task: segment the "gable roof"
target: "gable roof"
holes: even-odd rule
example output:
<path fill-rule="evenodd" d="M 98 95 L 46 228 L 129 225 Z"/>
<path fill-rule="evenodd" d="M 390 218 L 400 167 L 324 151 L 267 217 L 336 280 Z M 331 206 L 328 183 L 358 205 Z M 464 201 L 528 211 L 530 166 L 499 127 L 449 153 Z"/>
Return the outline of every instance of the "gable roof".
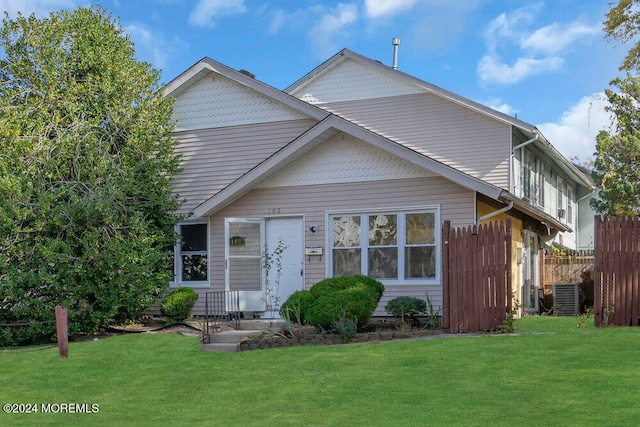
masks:
<path fill-rule="evenodd" d="M 422 90 L 447 100 L 511 126 L 521 131 L 526 138 L 537 138 L 532 143 L 546 153 L 569 177 L 590 191 L 593 186 L 575 166 L 557 151 L 553 146 L 535 126 L 472 100 L 427 82 L 418 78 L 346 49 L 342 50 L 283 90 L 294 96 L 299 93 L 313 81 L 340 63 L 350 59 L 364 64 L 394 79 L 399 79 Z"/>
<path fill-rule="evenodd" d="M 231 68 L 208 57 L 204 57 L 174 79 L 166 85 L 163 92 L 163 96 L 179 97 L 183 93 L 198 82 L 204 77 L 212 73 L 218 74 L 228 78 L 245 87 L 256 91 L 268 97 L 315 119 L 320 120 L 327 117 L 328 113 L 320 108 L 312 105 L 262 82 L 249 75 L 245 72 L 238 71 Z"/>

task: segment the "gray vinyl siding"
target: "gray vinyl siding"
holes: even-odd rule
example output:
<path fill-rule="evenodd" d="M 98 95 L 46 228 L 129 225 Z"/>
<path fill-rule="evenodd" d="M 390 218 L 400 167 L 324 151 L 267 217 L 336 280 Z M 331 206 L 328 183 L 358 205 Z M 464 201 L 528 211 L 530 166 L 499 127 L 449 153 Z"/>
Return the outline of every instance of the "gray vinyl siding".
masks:
<path fill-rule="evenodd" d="M 407 146 L 470 175 L 479 178 L 504 189 L 509 189 L 509 167 L 511 136 L 511 126 L 473 110 L 431 94 L 415 94 L 409 95 L 325 104 L 319 105 L 324 108 Z"/>
<path fill-rule="evenodd" d="M 401 208 L 420 206 L 440 206 L 440 221 L 451 220 L 453 226 L 462 226 L 472 224 L 475 219 L 475 193 L 440 177 L 423 178 L 293 187 L 255 189 L 214 215 L 210 219 L 210 289 L 195 289 L 201 296 L 194 310 L 194 314 L 202 314 L 204 307 L 204 292 L 214 290 L 224 290 L 225 257 L 224 252 L 224 218 L 250 218 L 257 219 L 269 216 L 273 208 L 278 210 L 280 216 L 305 216 L 305 246 L 322 246 L 324 250 L 323 257 L 305 257 L 305 286 L 308 288 L 326 277 L 327 250 L 325 236 L 326 229 L 325 218 L 327 211 L 385 208 Z M 404 285 L 388 286 L 382 301 L 375 315 L 385 315 L 383 308 L 387 301 L 397 296 L 407 295 L 425 298 L 428 292 L 429 297 L 437 307 L 442 303 L 442 283 L 431 285 Z M 307 231 L 310 225 L 319 225 L 319 232 L 314 234 Z"/>
<path fill-rule="evenodd" d="M 173 136 L 180 141 L 176 152 L 182 156 L 183 171 L 177 175 L 173 186 L 174 192 L 187 200 L 179 213 L 187 213 L 237 179 L 252 168 L 312 127 L 317 121 L 313 119 L 292 121 L 238 126 L 192 131 L 176 132 Z"/>

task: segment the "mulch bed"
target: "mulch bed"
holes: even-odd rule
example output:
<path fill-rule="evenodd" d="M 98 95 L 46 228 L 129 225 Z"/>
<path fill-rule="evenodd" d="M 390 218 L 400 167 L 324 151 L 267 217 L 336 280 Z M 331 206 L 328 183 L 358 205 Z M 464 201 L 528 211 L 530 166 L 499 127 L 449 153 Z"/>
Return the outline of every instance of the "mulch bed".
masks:
<path fill-rule="evenodd" d="M 394 340 L 405 339 L 420 338 L 442 334 L 442 330 L 434 330 L 413 328 L 408 330 L 392 329 L 381 329 L 371 332 L 364 332 L 358 333 L 352 338 L 346 342 L 341 335 L 337 334 L 304 332 L 296 333 L 292 336 L 288 334 L 266 333 L 243 340 L 240 344 L 240 351 L 297 346 L 330 345 L 361 343 L 371 343 Z"/>

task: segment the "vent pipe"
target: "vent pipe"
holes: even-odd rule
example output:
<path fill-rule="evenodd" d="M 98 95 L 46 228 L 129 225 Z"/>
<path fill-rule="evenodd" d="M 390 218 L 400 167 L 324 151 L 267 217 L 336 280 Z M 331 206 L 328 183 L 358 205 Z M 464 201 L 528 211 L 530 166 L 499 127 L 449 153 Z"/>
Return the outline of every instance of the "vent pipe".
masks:
<path fill-rule="evenodd" d="M 398 38 L 393 38 L 392 41 L 393 47 L 394 45 L 393 52 L 393 63 L 392 68 L 395 70 L 399 69 L 398 68 L 397 62 L 398 60 L 398 47 L 400 43 L 400 39 Z"/>

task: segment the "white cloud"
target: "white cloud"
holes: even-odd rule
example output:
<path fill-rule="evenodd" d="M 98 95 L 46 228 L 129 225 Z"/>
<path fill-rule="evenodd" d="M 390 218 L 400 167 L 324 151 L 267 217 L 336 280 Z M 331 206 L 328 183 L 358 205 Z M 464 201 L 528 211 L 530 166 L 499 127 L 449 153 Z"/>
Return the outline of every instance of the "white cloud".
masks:
<path fill-rule="evenodd" d="M 244 0 L 200 0 L 189 16 L 189 23 L 193 25 L 201 27 L 210 26 L 214 24 L 214 18 L 221 16 L 225 16 L 243 13 L 247 10 L 244 4 Z"/>
<path fill-rule="evenodd" d="M 484 32 L 485 41 L 490 52 L 494 52 L 497 48 L 501 40 L 506 40 L 511 41 L 517 38 L 521 31 L 521 29 L 524 25 L 529 23 L 533 20 L 533 16 L 528 10 L 523 8 L 524 9 L 518 9 L 509 14 L 503 13 L 491 21 L 490 22 Z"/>
<path fill-rule="evenodd" d="M 600 33 L 599 27 L 584 25 L 577 21 L 567 25 L 555 23 L 532 30 L 526 29 L 536 22 L 535 18 L 542 3 L 538 3 L 530 7 L 517 9 L 507 13 L 503 13 L 491 20 L 484 31 L 484 35 L 487 51 L 478 63 L 477 70 L 482 83 L 514 84 L 534 75 L 557 72 L 563 69 L 566 59 L 561 55 L 569 49 L 574 43 L 587 37 L 591 37 Z M 500 58 L 511 58 L 504 61 Z"/>
<path fill-rule="evenodd" d="M 481 101 L 481 103 L 493 109 L 512 116 L 517 112 L 508 104 L 504 102 L 501 99 L 492 97 L 484 101 Z"/>
<path fill-rule="evenodd" d="M 156 69 L 161 69 L 166 68 L 169 63 L 170 58 L 176 53 L 187 49 L 188 47 L 186 43 L 178 37 L 174 37 L 168 40 L 161 34 L 155 33 L 141 25 L 136 24 L 128 25 L 124 28 L 125 32 L 130 35 L 132 41 L 134 42 L 136 51 L 136 57 L 140 60 L 148 62 Z"/>
<path fill-rule="evenodd" d="M 548 54 L 555 54 L 565 49 L 577 40 L 588 36 L 599 35 L 601 31 L 599 27 L 591 27 L 578 23 L 573 23 L 568 26 L 564 26 L 554 23 L 553 24 L 539 29 L 529 35 L 522 36 L 521 41 L 521 47 Z"/>
<path fill-rule="evenodd" d="M 18 12 L 21 12 L 24 16 L 28 16 L 34 14 L 39 18 L 47 17 L 50 12 L 57 11 L 63 9 L 73 9 L 80 5 L 84 1 L 78 0 L 31 0 L 27 1 L 5 0 L 0 0 L 0 11 L 4 11 L 8 12 L 10 17 L 16 17 Z"/>
<path fill-rule="evenodd" d="M 417 2 L 417 0 L 365 0 L 364 2 L 365 12 L 368 18 L 372 18 L 387 17 L 411 9 Z"/>
<path fill-rule="evenodd" d="M 357 5 L 341 3 L 335 8 L 323 14 L 318 24 L 311 29 L 308 34 L 316 48 L 317 54 L 323 58 L 334 53 L 338 48 L 334 40 L 340 36 L 344 37 L 346 28 L 357 21 L 358 15 Z"/>
<path fill-rule="evenodd" d="M 478 65 L 477 70 L 481 81 L 485 83 L 514 84 L 519 82 L 531 76 L 548 72 L 560 70 L 564 65 L 564 59 L 559 57 L 549 57 L 541 59 L 527 58 L 518 58 L 512 66 L 502 62 L 496 56 L 485 55 L 480 61 Z"/>
<path fill-rule="evenodd" d="M 598 93 L 580 99 L 575 105 L 563 113 L 558 122 L 554 123 L 545 123 L 537 126 L 550 143 L 562 154 L 569 159 L 576 157 L 581 161 L 585 161 L 592 157 L 595 150 L 596 137 L 600 130 L 609 129 L 612 123 L 610 113 L 605 111 L 607 102 L 603 93 Z"/>

